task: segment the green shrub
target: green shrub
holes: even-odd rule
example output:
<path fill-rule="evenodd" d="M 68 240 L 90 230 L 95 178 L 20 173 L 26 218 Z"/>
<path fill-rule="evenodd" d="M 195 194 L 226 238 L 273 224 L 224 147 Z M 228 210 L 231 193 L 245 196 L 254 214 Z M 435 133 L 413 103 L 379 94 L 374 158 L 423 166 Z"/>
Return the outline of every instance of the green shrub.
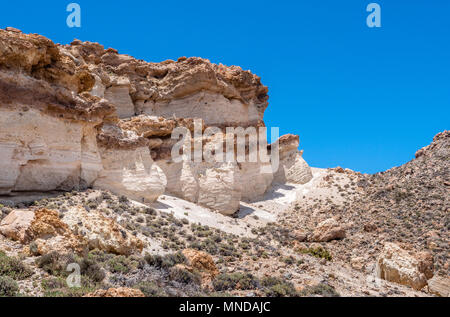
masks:
<path fill-rule="evenodd" d="M 46 291 L 48 290 L 52 290 L 64 288 L 67 286 L 67 283 L 65 279 L 60 277 L 53 277 L 46 279 L 42 280 L 41 284 L 42 288 Z"/>
<path fill-rule="evenodd" d="M 81 259 L 78 263 L 80 266 L 82 276 L 84 276 L 88 278 L 93 282 L 95 283 L 99 283 L 103 281 L 106 276 L 105 272 L 104 271 L 99 264 L 95 263 L 93 260 L 89 259 Z"/>
<path fill-rule="evenodd" d="M 67 277 L 71 272 L 66 271 L 69 263 L 77 263 L 80 267 L 80 269 L 82 284 L 87 287 L 92 287 L 103 281 L 106 275 L 104 271 L 98 263 L 93 259 L 92 254 L 86 258 L 82 258 L 75 255 L 63 255 L 56 252 L 50 253 L 39 257 L 36 261 L 36 265 L 51 275 L 62 278 Z"/>
<path fill-rule="evenodd" d="M 82 297 L 87 294 L 91 292 L 95 291 L 95 289 L 90 287 L 82 287 L 80 288 L 66 288 L 56 289 L 46 290 L 44 293 L 44 297 L 72 297 L 70 298 L 78 297 Z"/>
<path fill-rule="evenodd" d="M 123 195 L 119 197 L 119 202 L 122 203 L 128 203 L 129 201 L 129 199 L 125 196 Z"/>
<path fill-rule="evenodd" d="M 55 251 L 50 253 L 49 253 L 40 257 L 36 260 L 36 265 L 41 268 L 48 273 L 55 276 L 63 275 L 67 274 L 66 270 L 68 263 L 75 263 L 75 255 L 63 255 Z"/>
<path fill-rule="evenodd" d="M 159 255 L 154 255 L 146 254 L 145 259 L 149 265 L 166 269 L 168 269 L 176 265 L 177 264 L 185 264 L 187 260 L 186 259 L 184 255 L 180 252 L 176 252 L 178 253 L 168 254 L 163 256 Z"/>
<path fill-rule="evenodd" d="M 95 284 L 91 279 L 87 277 L 82 275 L 81 278 L 81 287 L 69 287 L 65 278 L 60 276 L 58 277 L 53 277 L 46 279 L 42 280 L 41 285 L 44 292 L 44 297 L 81 297 L 99 288 L 99 285 Z"/>
<path fill-rule="evenodd" d="M 328 250 L 325 249 L 321 247 L 317 247 L 319 248 L 310 248 L 302 250 L 301 249 L 301 253 L 305 254 L 309 254 L 313 256 L 318 258 L 322 258 L 328 260 L 328 261 L 332 261 L 332 257 Z"/>
<path fill-rule="evenodd" d="M 313 286 L 308 286 L 303 289 L 300 293 L 299 295 L 301 296 L 308 297 L 312 296 L 317 295 L 325 297 L 338 297 L 340 296 L 334 288 L 328 284 L 320 283 L 320 284 Z"/>
<path fill-rule="evenodd" d="M 251 290 L 257 288 L 259 283 L 258 279 L 250 273 L 243 273 L 238 272 L 229 274 L 224 273 L 217 276 L 213 283 L 215 291 L 224 291 L 237 289 L 244 290 Z"/>
<path fill-rule="evenodd" d="M 158 286 L 155 282 L 151 281 L 144 281 L 135 286 L 137 288 L 143 292 L 146 297 L 167 297 L 167 295 L 164 289 L 163 288 Z"/>
<path fill-rule="evenodd" d="M 196 284 L 200 284 L 201 280 L 201 275 L 197 272 L 191 272 L 186 269 L 186 268 L 174 266 L 175 267 L 170 268 L 169 275 L 171 280 L 186 284 L 194 283 Z"/>
<path fill-rule="evenodd" d="M 0 297 L 12 297 L 16 296 L 19 290 L 19 288 L 16 281 L 11 278 L 12 277 L 6 276 L 0 276 Z"/>
<path fill-rule="evenodd" d="M 130 272 L 131 270 L 131 264 L 129 260 L 124 256 L 116 256 L 108 260 L 107 264 L 110 272 L 115 273 L 121 273 L 126 274 Z"/>
<path fill-rule="evenodd" d="M 262 284 L 264 288 L 264 292 L 266 296 L 271 297 L 294 297 L 299 296 L 293 284 L 289 282 L 279 278 L 273 277 L 267 277 L 262 280 Z"/>
<path fill-rule="evenodd" d="M 287 257 L 286 257 L 281 260 L 288 265 L 291 265 L 295 263 L 295 259 L 291 256 Z"/>
<path fill-rule="evenodd" d="M 29 268 L 24 264 L 17 258 L 8 256 L 4 253 L 0 251 L 0 276 L 8 276 L 16 280 L 22 280 L 32 275 L 33 274 L 30 268 Z"/>

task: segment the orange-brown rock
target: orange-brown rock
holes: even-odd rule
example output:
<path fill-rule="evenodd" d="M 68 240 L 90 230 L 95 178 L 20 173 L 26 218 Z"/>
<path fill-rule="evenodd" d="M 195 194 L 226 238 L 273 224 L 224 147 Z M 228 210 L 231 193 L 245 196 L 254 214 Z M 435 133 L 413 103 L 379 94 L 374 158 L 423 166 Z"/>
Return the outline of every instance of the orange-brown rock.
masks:
<path fill-rule="evenodd" d="M 145 115 L 141 115 L 130 119 L 121 120 L 118 126 L 124 130 L 128 130 L 136 132 L 136 134 L 142 137 L 148 138 L 153 137 L 166 137 L 170 136 L 175 128 L 180 127 L 188 128 L 187 129 L 192 132 L 194 131 L 194 119 L 187 118 L 173 119 L 168 119 L 160 117 L 149 116 Z M 204 126 L 202 120 L 200 120 L 200 128 L 202 132 L 204 130 Z"/>
<path fill-rule="evenodd" d="M 191 249 L 186 249 L 182 251 L 187 260 L 187 265 L 201 272 L 209 273 L 211 276 L 215 276 L 219 273 L 217 268 L 213 259 L 209 254 L 202 251 Z"/>
<path fill-rule="evenodd" d="M 90 249 L 97 249 L 116 254 L 128 255 L 141 252 L 144 246 L 143 242 L 113 220 L 103 216 L 97 211 L 91 211 L 89 214 L 84 208 L 78 207 L 72 207 L 62 218 L 57 211 L 48 209 L 30 210 L 15 210 L 0 223 L 0 232 L 7 237 L 20 242 L 25 245 L 35 244 L 36 250 L 33 252 L 41 255 L 56 251 L 60 253 L 74 253 L 83 254 Z"/>
<path fill-rule="evenodd" d="M 37 253 L 41 255 L 49 253 L 53 251 L 57 251 L 62 253 L 73 252 L 81 254 L 87 250 L 87 242 L 84 237 L 74 234 L 65 223 L 60 220 L 58 211 L 44 209 L 40 209 L 35 211 L 29 210 L 15 210 L 0 223 L 0 232 L 7 237 L 27 245 L 32 242 L 36 244 Z"/>
<path fill-rule="evenodd" d="M 212 257 L 207 253 L 200 251 L 192 249 L 186 249 L 181 252 L 186 258 L 187 261 L 186 265 L 182 265 L 180 268 L 199 273 L 201 277 L 201 283 L 203 287 L 207 288 L 211 288 L 211 284 L 214 279 L 219 273 L 219 272 Z"/>

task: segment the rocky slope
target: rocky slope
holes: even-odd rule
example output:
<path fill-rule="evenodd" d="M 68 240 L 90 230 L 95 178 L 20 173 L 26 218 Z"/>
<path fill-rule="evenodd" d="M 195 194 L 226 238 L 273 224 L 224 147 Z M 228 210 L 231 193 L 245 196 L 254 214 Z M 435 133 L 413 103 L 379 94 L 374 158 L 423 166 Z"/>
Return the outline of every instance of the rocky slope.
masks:
<path fill-rule="evenodd" d="M 379 277 L 420 289 L 430 283 L 445 284 L 448 292 L 449 282 L 449 219 L 450 176 L 449 172 L 450 136 L 449 130 L 437 135 L 429 146 L 417 151 L 415 159 L 406 164 L 376 175 L 364 175 L 339 168 L 331 170 L 315 172 L 316 177 L 312 182 L 316 190 L 307 190 L 292 211 L 288 211 L 281 217 L 286 226 L 303 233 L 303 243 L 320 242 L 340 261 L 363 272 L 373 274 Z M 335 220 L 335 227 L 321 227 L 321 222 L 331 218 Z M 325 233 L 326 239 L 316 239 Z"/>
<path fill-rule="evenodd" d="M 226 127 L 258 128 L 264 126 L 264 112 L 268 105 L 268 90 L 255 75 L 238 67 L 215 65 L 201 58 L 187 58 L 159 63 L 146 63 L 95 43 L 75 41 L 69 45 L 58 45 L 39 35 L 27 35 L 11 28 L 0 31 L 0 296 L 76 296 L 99 297 L 186 296 L 448 296 L 450 287 L 448 254 L 449 230 L 449 131 L 437 135 L 431 145 L 417 152 L 416 159 L 400 167 L 375 175 L 366 175 L 342 169 L 311 169 L 298 150 L 299 136 L 283 135 L 277 143 L 267 146 L 268 153 L 279 151 L 280 168 L 273 170 L 270 162 L 212 162 L 205 159 L 176 161 L 171 151 L 176 141 L 170 137 L 177 129 L 206 131 L 215 125 L 227 137 Z M 218 134 L 207 134 L 186 140 L 186 144 L 197 144 L 211 153 L 223 146 Z M 69 287 L 70 272 L 66 268 L 75 266 L 81 270 L 80 287 Z M 255 154 L 247 141 L 244 150 L 247 155 Z"/>

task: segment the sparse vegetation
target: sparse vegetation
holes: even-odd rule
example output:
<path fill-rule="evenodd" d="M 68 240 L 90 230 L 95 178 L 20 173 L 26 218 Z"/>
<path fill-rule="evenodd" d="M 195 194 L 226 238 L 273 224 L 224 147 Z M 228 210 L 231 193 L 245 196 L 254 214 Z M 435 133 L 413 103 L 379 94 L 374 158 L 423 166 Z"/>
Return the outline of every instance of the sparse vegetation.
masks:
<path fill-rule="evenodd" d="M 271 297 L 294 297 L 299 296 L 295 288 L 292 283 L 276 277 L 267 277 L 262 280 L 261 284 L 264 288 L 264 292 L 266 296 Z"/>
<path fill-rule="evenodd" d="M 243 273 L 238 272 L 234 273 L 229 273 L 231 274 L 224 273 L 217 276 L 213 283 L 215 291 L 228 291 L 237 289 L 244 290 L 249 290 L 254 289 L 258 287 L 259 283 L 258 279 L 250 273 Z"/>
<path fill-rule="evenodd" d="M 340 296 L 333 287 L 327 284 L 321 283 L 320 284 L 313 286 L 308 286 L 303 289 L 299 294 L 300 296 L 305 297 L 317 296 L 330 297 L 338 297 Z"/>
<path fill-rule="evenodd" d="M 301 250 L 301 253 L 306 254 L 308 254 L 318 258 L 326 259 L 328 261 L 332 261 L 332 257 L 328 250 L 325 249 L 321 247 L 314 248 L 312 247 L 310 248 L 308 248 Z"/>
<path fill-rule="evenodd" d="M 32 275 L 32 272 L 30 268 L 24 264 L 23 264 L 21 260 L 15 257 L 11 257 L 7 256 L 4 252 L 0 251 L 0 276 L 6 276 L 11 278 L 15 280 L 22 280 Z"/>

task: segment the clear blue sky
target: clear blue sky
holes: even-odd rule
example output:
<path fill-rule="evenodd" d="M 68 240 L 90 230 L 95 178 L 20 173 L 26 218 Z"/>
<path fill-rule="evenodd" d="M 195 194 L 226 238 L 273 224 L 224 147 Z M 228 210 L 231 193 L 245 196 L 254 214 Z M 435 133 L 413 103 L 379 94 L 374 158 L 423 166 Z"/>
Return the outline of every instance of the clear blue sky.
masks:
<path fill-rule="evenodd" d="M 157 62 L 182 56 L 201 56 L 217 63 L 241 66 L 261 76 L 264 84 L 269 86 L 270 102 L 265 119 L 268 126 L 280 126 L 282 134 L 290 133 L 299 134 L 306 159 L 312 166 L 323 167 L 341 166 L 368 173 L 378 172 L 404 163 L 412 159 L 416 150 L 430 143 L 434 135 L 450 127 L 450 1 L 446 0 L 344 0 L 340 1 L 332 0 L 252 1 L 248 0 L 206 1 L 113 1 L 87 0 L 59 1 L 3 1 L 0 13 L 0 27 L 14 26 L 28 33 L 40 33 L 59 43 L 69 43 L 75 38 L 97 42 L 144 60 Z M 66 25 L 66 6 L 71 2 L 80 3 L 82 10 L 82 28 L 70 30 Z M 382 28 L 371 29 L 366 26 L 366 5 L 375 1 L 382 6 Z"/>

